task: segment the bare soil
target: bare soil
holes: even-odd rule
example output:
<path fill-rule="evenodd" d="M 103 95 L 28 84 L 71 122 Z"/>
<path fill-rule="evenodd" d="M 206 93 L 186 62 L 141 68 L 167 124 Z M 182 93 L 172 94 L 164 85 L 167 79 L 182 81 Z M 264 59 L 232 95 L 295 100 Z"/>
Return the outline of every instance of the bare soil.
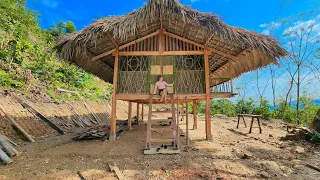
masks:
<path fill-rule="evenodd" d="M 14 162 L 9 165 L 0 165 L 0 179 L 79 179 L 78 171 L 87 179 L 116 179 L 115 174 L 109 171 L 108 164 L 115 162 L 126 179 L 226 179 L 319 179 L 320 172 L 304 166 L 307 163 L 320 167 L 320 150 L 319 146 L 303 141 L 281 141 L 280 138 L 285 136 L 287 132 L 280 121 L 263 121 L 262 134 L 255 127 L 252 134 L 248 134 L 249 129 L 242 124 L 236 130 L 236 118 L 220 117 L 212 119 L 213 142 L 205 141 L 205 123 L 203 117 L 199 117 L 198 130 L 192 130 L 192 115 L 189 120 L 189 133 L 191 145 L 185 147 L 186 137 L 180 137 L 181 147 L 181 153 L 176 155 L 143 155 L 146 133 L 146 124 L 135 125 L 133 130 L 123 133 L 118 141 L 105 141 L 97 140 L 76 142 L 71 139 L 75 134 L 71 132 L 63 136 L 54 135 L 54 131 L 47 137 L 37 136 L 35 143 L 26 143 L 18 148 L 21 154 L 13 158 Z M 127 104 L 122 102 L 118 106 L 118 118 L 126 119 Z M 180 126 L 185 132 L 185 122 L 183 121 Z M 145 120 L 147 116 L 147 110 L 145 106 Z M 303 152 L 296 152 L 303 147 Z"/>

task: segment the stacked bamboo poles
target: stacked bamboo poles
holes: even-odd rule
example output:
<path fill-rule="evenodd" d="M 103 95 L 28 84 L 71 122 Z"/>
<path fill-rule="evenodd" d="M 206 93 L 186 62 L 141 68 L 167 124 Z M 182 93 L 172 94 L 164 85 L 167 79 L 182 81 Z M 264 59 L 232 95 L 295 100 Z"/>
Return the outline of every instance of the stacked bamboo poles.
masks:
<path fill-rule="evenodd" d="M 13 162 L 11 159 L 11 157 L 19 155 L 19 152 L 12 146 L 17 146 L 17 144 L 12 141 L 8 138 L 4 136 L 0 135 L 0 158 L 5 164 L 9 164 Z"/>

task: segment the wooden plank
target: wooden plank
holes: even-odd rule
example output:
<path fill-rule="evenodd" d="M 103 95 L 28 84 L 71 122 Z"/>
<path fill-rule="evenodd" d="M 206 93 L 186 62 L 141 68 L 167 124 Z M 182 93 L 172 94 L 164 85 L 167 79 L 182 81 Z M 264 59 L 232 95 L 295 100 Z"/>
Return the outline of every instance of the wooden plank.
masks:
<path fill-rule="evenodd" d="M 121 172 L 116 164 L 117 163 L 112 163 L 114 164 L 109 164 L 110 171 L 113 172 L 114 171 L 117 176 L 118 179 L 120 180 L 124 180 L 124 177 L 123 177 Z"/>
<path fill-rule="evenodd" d="M 170 143 L 174 142 L 174 139 L 150 139 L 150 142 L 155 143 Z"/>
<path fill-rule="evenodd" d="M 132 103 L 133 102 L 129 101 L 128 106 L 128 125 L 130 130 L 132 130 Z"/>
<path fill-rule="evenodd" d="M 117 89 L 118 75 L 118 70 L 119 54 L 119 50 L 116 51 L 115 59 L 113 79 L 113 85 L 112 102 L 111 116 L 110 129 L 110 136 L 109 140 L 116 140 L 116 108 L 117 98 L 116 93 Z"/>
<path fill-rule="evenodd" d="M 209 50 L 205 49 L 204 59 L 205 63 L 205 81 L 206 93 L 205 97 L 206 101 L 205 115 L 206 127 L 206 139 L 208 140 L 212 140 L 211 127 L 211 118 L 210 101 L 210 86 L 209 65 L 208 51 Z"/>
<path fill-rule="evenodd" d="M 11 122 L 12 122 L 13 126 L 17 128 L 27 140 L 31 142 L 35 142 L 33 138 L 17 123 L 8 113 L 7 114 L 3 107 L 4 106 L 0 105 L 0 109 Z"/>
<path fill-rule="evenodd" d="M 151 95 L 145 94 L 117 94 L 117 100 L 131 101 L 135 102 L 148 103 L 149 97 Z M 205 100 L 206 94 L 176 94 L 174 95 L 175 103 L 176 103 L 177 98 L 182 99 L 186 96 L 188 96 L 188 99 L 191 100 L 195 99 L 198 100 Z M 218 93 L 210 93 L 210 99 L 217 98 L 229 98 L 233 97 L 238 94 L 226 92 L 220 92 Z M 154 98 L 155 100 L 160 99 L 161 99 L 161 97 L 157 95 L 153 95 L 155 96 Z M 153 102 L 153 104 L 163 104 L 163 102 Z"/>
<path fill-rule="evenodd" d="M 18 100 L 19 103 L 30 112 L 35 115 L 39 117 L 39 118 L 47 124 L 53 129 L 57 131 L 60 135 L 64 135 L 65 134 L 63 130 L 62 130 L 57 126 L 50 120 L 48 119 L 42 114 L 34 108 L 28 104 L 23 102 L 21 101 L 23 100 Z"/>

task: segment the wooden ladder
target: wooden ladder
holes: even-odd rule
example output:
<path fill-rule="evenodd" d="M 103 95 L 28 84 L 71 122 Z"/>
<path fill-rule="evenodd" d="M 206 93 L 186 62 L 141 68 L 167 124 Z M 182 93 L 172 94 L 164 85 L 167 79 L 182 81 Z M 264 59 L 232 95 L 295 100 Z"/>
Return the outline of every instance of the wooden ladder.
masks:
<path fill-rule="evenodd" d="M 170 94 L 170 96 L 171 110 L 161 111 L 153 111 L 153 95 L 151 94 L 149 98 L 149 110 L 147 126 L 146 148 L 146 151 L 151 149 L 152 148 L 156 148 L 151 146 L 154 144 L 159 144 L 167 146 L 174 150 L 178 150 L 179 148 L 179 138 L 177 122 L 176 115 L 176 109 L 174 105 L 174 94 Z M 167 134 L 171 132 L 173 137 L 169 138 L 157 138 L 153 137 L 153 132 L 166 132 Z M 152 119 L 152 114 L 166 114 L 170 115 L 172 119 L 169 118 L 169 115 L 167 119 Z M 168 126 L 159 128 L 160 127 L 153 127 L 154 124 L 160 124 L 160 122 L 170 122 L 172 123 Z"/>

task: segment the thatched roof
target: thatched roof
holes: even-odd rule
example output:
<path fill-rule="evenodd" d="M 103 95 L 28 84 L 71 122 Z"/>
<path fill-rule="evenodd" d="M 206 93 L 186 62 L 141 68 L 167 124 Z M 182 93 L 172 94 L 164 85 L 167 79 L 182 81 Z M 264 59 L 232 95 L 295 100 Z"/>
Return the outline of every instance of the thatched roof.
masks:
<path fill-rule="evenodd" d="M 62 38 L 55 48 L 62 57 L 109 82 L 112 82 L 114 61 L 114 57 L 110 55 L 94 61 L 91 58 L 115 48 L 115 46 L 107 35 L 108 33 L 112 35 L 118 45 L 122 45 L 154 32 L 160 28 L 160 21 L 162 20 L 164 29 L 169 32 L 201 44 L 205 44 L 208 39 L 212 37 L 207 46 L 227 54 L 240 57 L 240 60 L 228 62 L 228 58 L 214 53 L 209 56 L 211 75 L 214 77 L 229 77 L 234 78 L 246 72 L 251 71 L 277 61 L 287 53 L 274 38 L 251 31 L 240 28 L 229 26 L 218 18 L 218 16 L 210 13 L 203 13 L 183 5 L 176 0 L 148 0 L 148 2 L 139 9 L 125 15 L 100 19 L 76 33 L 69 34 Z"/>

